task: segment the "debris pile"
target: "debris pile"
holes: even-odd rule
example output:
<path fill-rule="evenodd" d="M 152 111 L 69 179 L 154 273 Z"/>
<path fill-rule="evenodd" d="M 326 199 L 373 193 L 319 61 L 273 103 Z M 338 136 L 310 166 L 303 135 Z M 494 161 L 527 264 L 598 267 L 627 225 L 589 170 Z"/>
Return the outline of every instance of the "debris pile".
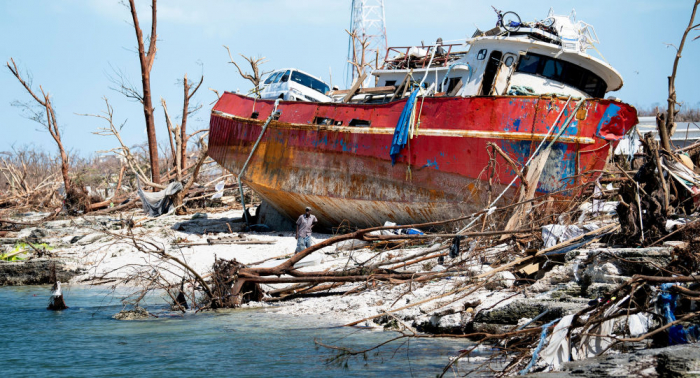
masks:
<path fill-rule="evenodd" d="M 62 281 L 133 287 L 135 292 L 123 300 L 130 306 L 119 318 L 156 315 L 141 308 L 143 296 L 151 292 L 165 293 L 169 311 L 183 312 L 246 306 L 293 314 L 321 314 L 343 321 L 344 325 L 379 327 L 400 332 L 396 340 L 439 336 L 465 338 L 465 349 L 457 353 L 443 372 L 493 372 L 504 375 L 571 369 L 587 359 L 619 353 L 641 353 L 656 362 L 672 346 L 695 343 L 700 336 L 696 301 L 700 298 L 698 222 L 694 199 L 697 180 L 692 167 L 686 170 L 677 167 L 678 155 L 656 148 L 652 138 L 645 138 L 645 157 L 637 173 L 611 168 L 597 181 L 582 181 L 577 193 L 563 197 L 557 192 L 537 197 L 524 191 L 516 205 L 485 198 L 483 211 L 456 219 L 411 225 L 387 225 L 332 235 L 314 234 L 316 244 L 296 254 L 293 233 L 273 231 L 268 227 L 253 231 L 240 210 L 218 211 L 216 207 L 203 208 L 193 215 L 146 217 L 139 208 L 102 215 L 95 213 L 63 219 L 46 218 L 53 213 L 36 213 L 1 221 L 4 261 L 19 255 L 24 261 L 0 263 L 0 267 L 48 258 L 78 272 L 77 278 L 63 278 L 61 268 L 56 272 Z M 318 341 L 319 345 L 343 349 L 340 359 L 365 353 Z M 483 346 L 494 351 L 489 358 L 471 356 Z M 21 242 L 26 244 L 20 254 L 7 253 Z M 493 162 L 504 157 L 492 146 Z M 458 362 L 469 357 L 468 371 Z M 496 163 L 484 168 L 487 175 Z M 513 161 L 513 169 L 523 170 Z M 520 221 L 512 223 L 514 213 Z"/>

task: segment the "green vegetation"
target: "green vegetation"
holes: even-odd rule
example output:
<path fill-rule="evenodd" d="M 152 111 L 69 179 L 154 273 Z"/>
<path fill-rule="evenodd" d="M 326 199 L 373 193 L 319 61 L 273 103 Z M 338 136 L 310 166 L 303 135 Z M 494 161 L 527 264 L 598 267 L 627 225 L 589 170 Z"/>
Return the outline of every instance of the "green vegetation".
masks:
<path fill-rule="evenodd" d="M 36 244 L 32 244 L 22 242 L 15 244 L 13 250 L 7 253 L 0 254 L 0 261 L 7 261 L 11 262 L 16 261 L 21 261 L 27 258 L 22 255 L 26 254 L 30 249 L 34 249 L 48 251 L 54 249 L 45 243 Z"/>

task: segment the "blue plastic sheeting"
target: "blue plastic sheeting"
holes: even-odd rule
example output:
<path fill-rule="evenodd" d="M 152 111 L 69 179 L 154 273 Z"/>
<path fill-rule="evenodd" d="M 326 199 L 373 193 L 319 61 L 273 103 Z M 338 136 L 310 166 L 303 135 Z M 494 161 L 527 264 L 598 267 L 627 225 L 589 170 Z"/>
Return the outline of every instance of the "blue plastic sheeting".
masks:
<path fill-rule="evenodd" d="M 391 147 L 390 154 L 392 161 L 392 167 L 395 163 L 396 159 L 407 143 L 411 116 L 414 108 L 419 89 L 412 92 L 405 105 L 395 129 Z"/>
<path fill-rule="evenodd" d="M 543 255 L 547 256 L 560 255 L 579 248 L 587 244 L 592 240 L 597 238 L 601 238 L 612 234 L 612 232 L 607 233 L 600 235 L 593 235 L 585 236 L 582 241 L 562 248 L 554 251 L 548 252 Z"/>
<path fill-rule="evenodd" d="M 547 329 L 562 318 L 558 318 L 542 326 L 542 328 L 539 342 L 532 354 L 532 357 L 528 365 L 524 369 L 519 372 L 520 375 L 524 375 L 528 374 L 538 359 L 538 355 L 543 348 L 547 335 Z"/>
<path fill-rule="evenodd" d="M 686 329 L 680 324 L 672 325 L 668 330 L 668 340 L 670 345 L 685 344 L 700 339 L 700 327 L 696 325 L 691 326 Z M 670 291 L 670 289 L 676 284 L 672 283 L 666 283 L 661 285 L 661 292 L 659 296 L 659 302 L 662 307 L 664 319 L 666 324 L 676 321 L 675 312 L 678 294 Z"/>

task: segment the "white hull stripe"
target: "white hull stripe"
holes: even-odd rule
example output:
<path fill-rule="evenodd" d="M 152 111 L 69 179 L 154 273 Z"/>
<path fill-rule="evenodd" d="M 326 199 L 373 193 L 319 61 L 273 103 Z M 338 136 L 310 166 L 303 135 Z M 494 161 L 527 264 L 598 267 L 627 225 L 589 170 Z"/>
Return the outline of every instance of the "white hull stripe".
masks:
<path fill-rule="evenodd" d="M 415 134 L 417 136 L 423 135 L 428 136 L 459 137 L 514 140 L 521 140 L 540 141 L 544 139 L 553 140 L 555 136 L 539 133 L 530 133 L 503 131 L 458 130 L 454 129 L 435 129 L 419 128 Z M 365 134 L 394 135 L 394 128 L 362 127 L 305 124 L 276 122 L 272 121 L 269 126 L 284 129 L 303 129 L 311 131 L 331 131 L 343 133 Z M 214 110 L 212 114 L 220 117 L 262 126 L 263 120 L 242 117 Z M 559 137 L 558 141 L 565 143 L 594 144 L 595 140 L 589 137 L 567 136 L 563 135 Z"/>

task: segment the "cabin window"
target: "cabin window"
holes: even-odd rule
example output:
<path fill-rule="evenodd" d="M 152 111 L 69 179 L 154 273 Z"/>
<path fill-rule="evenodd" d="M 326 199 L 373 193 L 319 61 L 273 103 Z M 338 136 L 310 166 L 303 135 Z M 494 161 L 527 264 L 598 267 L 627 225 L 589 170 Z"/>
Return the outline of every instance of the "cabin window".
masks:
<path fill-rule="evenodd" d="M 542 75 L 553 80 L 562 81 L 563 77 L 563 65 L 562 61 L 558 61 L 553 59 L 545 60 Z"/>
<path fill-rule="evenodd" d="M 574 87 L 586 93 L 591 96 L 600 98 L 604 97 L 608 85 L 597 75 L 590 71 L 573 63 L 541 55 L 529 53 L 520 58 L 515 71 L 519 72 L 542 76 Z"/>
<path fill-rule="evenodd" d="M 536 74 L 538 69 L 539 61 L 539 56 L 531 55 L 524 55 L 520 60 L 518 65 L 516 69 L 519 72 L 529 73 L 532 74 Z"/>
<path fill-rule="evenodd" d="M 396 80 L 385 81 L 385 86 L 395 86 L 396 84 Z"/>
<path fill-rule="evenodd" d="M 284 74 L 281 78 L 281 82 L 287 82 L 289 80 L 290 74 L 290 70 L 289 70 L 284 73 Z"/>
<path fill-rule="evenodd" d="M 356 119 L 352 119 L 349 124 L 349 126 L 362 127 L 369 127 L 371 124 L 372 123 L 368 120 Z"/>
<path fill-rule="evenodd" d="M 505 59 L 504 63 L 507 67 L 511 67 L 514 61 L 514 57 L 513 56 L 509 56 Z"/>
<path fill-rule="evenodd" d="M 597 76 L 593 75 L 588 75 L 585 79 L 583 86 L 584 87 L 584 91 L 588 93 L 596 91 L 599 86 L 600 88 L 601 80 Z"/>
<path fill-rule="evenodd" d="M 484 60 L 486 56 L 488 50 L 484 49 L 479 50 L 479 51 L 477 55 L 477 59 L 480 60 Z"/>
<path fill-rule="evenodd" d="M 565 80 L 568 84 L 575 85 L 583 81 L 586 74 L 586 70 L 581 67 L 574 65 L 570 65 L 567 69 Z"/>

